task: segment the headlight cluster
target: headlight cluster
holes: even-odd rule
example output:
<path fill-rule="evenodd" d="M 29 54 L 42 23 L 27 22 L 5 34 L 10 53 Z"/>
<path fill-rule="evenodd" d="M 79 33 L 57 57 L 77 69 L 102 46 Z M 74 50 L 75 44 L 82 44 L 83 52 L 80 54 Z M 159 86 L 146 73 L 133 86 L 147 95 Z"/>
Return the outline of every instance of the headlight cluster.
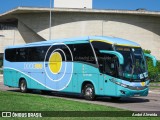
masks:
<path fill-rule="evenodd" d="M 116 84 L 126 88 L 128 87 L 128 85 L 121 83 L 117 81 L 113 78 L 114 79 L 110 79 L 110 81 Z"/>
<path fill-rule="evenodd" d="M 110 81 L 116 84 L 125 88 L 127 88 L 133 90 L 143 90 L 147 88 L 148 88 L 149 84 L 149 82 L 146 83 L 145 86 L 132 86 L 121 83 L 115 80 L 117 79 L 113 78 L 111 79 L 110 80 Z"/>

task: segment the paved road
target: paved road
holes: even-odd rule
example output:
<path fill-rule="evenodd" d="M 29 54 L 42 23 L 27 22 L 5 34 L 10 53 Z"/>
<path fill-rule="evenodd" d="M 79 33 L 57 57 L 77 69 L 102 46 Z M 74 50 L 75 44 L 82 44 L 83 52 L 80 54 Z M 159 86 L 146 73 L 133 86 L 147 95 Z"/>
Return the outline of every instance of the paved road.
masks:
<path fill-rule="evenodd" d="M 71 100 L 83 102 L 88 103 L 90 103 L 102 105 L 115 107 L 124 109 L 128 110 L 137 111 L 160 111 L 160 91 L 158 91 L 152 90 L 154 91 L 150 91 L 149 95 L 146 97 L 140 97 L 128 98 L 124 98 L 116 102 L 114 102 L 109 98 L 105 97 L 101 98 L 98 98 L 94 101 L 88 101 L 83 99 L 83 98 L 71 95 L 67 95 L 59 94 L 54 93 L 50 95 L 42 95 L 45 97 L 53 97 L 66 99 Z M 3 85 L 3 81 L 1 79 L 0 82 L 0 90 L 3 91 L 8 91 L 19 92 L 19 89 L 11 88 L 7 87 Z M 38 92 L 37 94 L 39 94 Z"/>

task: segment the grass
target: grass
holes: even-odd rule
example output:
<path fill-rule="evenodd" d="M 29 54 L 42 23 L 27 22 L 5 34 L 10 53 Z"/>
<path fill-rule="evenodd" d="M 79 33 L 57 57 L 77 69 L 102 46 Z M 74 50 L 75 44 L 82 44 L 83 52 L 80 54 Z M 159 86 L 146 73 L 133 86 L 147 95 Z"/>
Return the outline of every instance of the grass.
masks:
<path fill-rule="evenodd" d="M 85 103 L 69 100 L 61 99 L 63 98 L 45 97 L 40 95 L 34 94 L 25 94 L 16 92 L 0 91 L 0 111 L 63 111 L 61 112 L 68 111 L 125 111 L 122 109 L 111 107 L 101 105 L 97 105 L 93 104 Z M 75 120 L 79 119 L 84 120 L 97 120 L 102 119 L 106 120 L 107 118 L 111 120 L 126 120 L 130 119 L 132 120 L 134 119 L 149 120 L 151 119 L 150 117 L 139 117 L 141 118 L 135 117 L 78 117 L 80 118 L 74 117 L 53 117 L 55 118 L 53 119 L 68 120 Z M 17 120 L 21 119 L 25 119 L 27 120 L 34 119 L 32 118 L 11 118 Z M 34 118 L 40 120 L 44 119 L 47 120 L 52 120 L 53 118 Z M 152 118 L 153 119 L 158 120 L 158 117 L 152 117 Z M 4 118 L 7 119 L 9 118 Z"/>
<path fill-rule="evenodd" d="M 12 110 L 17 111 L 53 111 L 112 111 L 121 111 L 121 109 L 99 105 L 85 103 L 68 100 L 63 99 L 59 98 L 49 98 L 42 96 L 34 94 L 26 94 L 14 92 L 4 92 L 0 91 L 0 111 L 8 111 Z"/>

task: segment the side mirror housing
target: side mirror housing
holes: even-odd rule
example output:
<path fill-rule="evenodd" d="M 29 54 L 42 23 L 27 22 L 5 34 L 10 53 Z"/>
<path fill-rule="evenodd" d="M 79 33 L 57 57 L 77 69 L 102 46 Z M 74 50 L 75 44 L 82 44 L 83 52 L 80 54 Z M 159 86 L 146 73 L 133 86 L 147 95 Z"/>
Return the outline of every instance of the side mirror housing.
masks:
<path fill-rule="evenodd" d="M 156 67 L 157 61 L 155 57 L 156 56 L 154 56 L 150 54 L 144 53 L 145 57 L 147 57 L 151 58 L 153 62 L 153 66 Z"/>
<path fill-rule="evenodd" d="M 100 54 L 101 53 L 111 54 L 117 56 L 120 64 L 124 64 L 124 58 L 122 54 L 118 52 L 114 51 L 100 50 Z"/>

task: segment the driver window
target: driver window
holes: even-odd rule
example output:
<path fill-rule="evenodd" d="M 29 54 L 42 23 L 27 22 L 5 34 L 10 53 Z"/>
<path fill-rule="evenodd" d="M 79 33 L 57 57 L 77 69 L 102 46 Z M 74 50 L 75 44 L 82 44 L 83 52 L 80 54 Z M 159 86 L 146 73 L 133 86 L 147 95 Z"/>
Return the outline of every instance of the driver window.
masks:
<path fill-rule="evenodd" d="M 112 59 L 107 60 L 106 59 L 104 72 L 109 75 L 114 76 L 116 76 L 116 70 L 115 65 L 115 61 L 113 57 L 110 58 Z"/>
<path fill-rule="evenodd" d="M 102 55 L 101 53 L 101 59 L 99 59 L 100 68 L 99 66 L 99 68 L 101 73 L 107 74 L 111 76 L 116 76 L 116 60 L 115 56 L 111 55 L 102 54 L 104 55 Z"/>

